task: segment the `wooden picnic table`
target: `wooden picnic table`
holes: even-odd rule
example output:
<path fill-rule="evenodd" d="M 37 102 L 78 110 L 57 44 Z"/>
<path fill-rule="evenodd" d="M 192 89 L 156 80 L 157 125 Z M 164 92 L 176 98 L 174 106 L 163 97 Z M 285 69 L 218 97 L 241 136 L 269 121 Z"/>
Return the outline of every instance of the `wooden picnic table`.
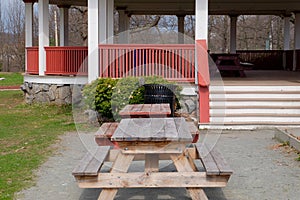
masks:
<path fill-rule="evenodd" d="M 167 117 L 171 115 L 171 111 L 170 106 L 169 104 L 131 104 L 127 105 L 119 112 L 119 114 L 121 118 L 150 118 L 148 117 L 155 118 L 160 118 Z"/>
<path fill-rule="evenodd" d="M 80 188 L 103 188 L 98 199 L 103 200 L 113 200 L 119 188 L 148 188 L 171 187 L 182 187 L 187 188 L 192 199 L 200 199 L 207 200 L 206 195 L 202 188 L 207 187 L 225 187 L 229 179 L 232 172 L 225 161 L 218 152 L 213 151 L 209 151 L 202 145 L 198 143 L 192 147 L 187 147 L 192 141 L 192 136 L 187 123 L 184 118 L 131 118 L 127 119 L 122 119 L 111 138 L 111 141 L 118 142 L 120 149 L 112 149 L 108 146 L 100 146 L 95 153 L 89 153 L 83 158 L 81 163 L 72 171 Z M 177 170 L 176 172 L 163 172 L 159 171 L 159 160 L 171 160 L 175 166 Z M 144 172 L 128 172 L 128 168 L 134 160 L 142 160 L 145 162 L 144 167 Z M 103 162 L 113 162 L 109 172 L 101 171 Z M 199 170 L 195 163 L 195 159 L 201 159 L 205 171 Z"/>
<path fill-rule="evenodd" d="M 225 54 L 213 54 L 214 60 L 218 68 L 221 73 L 226 71 L 237 74 L 241 77 L 245 77 L 247 75 L 245 75 L 243 66 L 240 63 L 239 54 L 232 54 L 234 53 L 227 54 L 223 53 Z"/>

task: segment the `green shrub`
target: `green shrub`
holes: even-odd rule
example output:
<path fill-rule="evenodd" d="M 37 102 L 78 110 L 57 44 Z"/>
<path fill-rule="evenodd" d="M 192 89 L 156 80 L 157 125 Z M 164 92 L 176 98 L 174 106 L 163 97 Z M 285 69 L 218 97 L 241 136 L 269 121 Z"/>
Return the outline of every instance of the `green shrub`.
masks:
<path fill-rule="evenodd" d="M 95 110 L 106 120 L 111 120 L 113 119 L 118 120 L 120 119 L 118 114 L 120 110 L 124 108 L 128 104 L 139 104 L 144 103 L 144 93 L 145 89 L 142 84 L 169 84 L 172 83 L 160 77 L 153 76 L 151 77 L 128 77 L 117 80 L 108 78 L 100 78 L 84 87 L 83 93 L 86 105 L 91 109 Z M 177 87 L 176 95 L 178 98 L 182 87 Z"/>
<path fill-rule="evenodd" d="M 113 119 L 111 104 L 111 99 L 113 91 L 118 81 L 116 79 L 106 78 L 100 78 L 85 86 L 83 90 L 84 101 L 88 108 L 95 110 L 102 116 L 100 117 L 106 119 L 104 120 L 109 120 Z"/>

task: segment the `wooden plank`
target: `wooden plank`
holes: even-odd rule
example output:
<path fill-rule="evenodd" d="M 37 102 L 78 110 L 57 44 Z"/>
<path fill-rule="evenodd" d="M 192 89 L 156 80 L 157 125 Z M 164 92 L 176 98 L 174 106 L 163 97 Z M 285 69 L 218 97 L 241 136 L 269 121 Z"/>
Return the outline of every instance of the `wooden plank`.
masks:
<path fill-rule="evenodd" d="M 170 105 L 168 104 L 159 104 L 161 105 L 161 109 L 163 113 L 167 113 L 169 116 L 171 113 Z"/>
<path fill-rule="evenodd" d="M 179 137 L 179 133 L 176 126 L 174 119 L 170 118 L 167 118 L 165 122 L 166 124 L 165 123 L 164 137 L 165 137 L 167 141 L 177 141 L 180 136 Z"/>
<path fill-rule="evenodd" d="M 151 112 L 152 114 L 159 113 L 161 112 L 160 108 L 160 104 L 152 104 Z"/>
<path fill-rule="evenodd" d="M 140 172 L 133 172 L 131 173 L 99 173 L 98 178 L 81 177 L 78 182 L 80 188 L 141 188 L 143 187 L 148 188 L 171 187 L 185 187 L 192 190 L 209 187 L 226 187 L 228 180 L 229 176 L 207 176 L 205 172 L 156 172 L 152 173 Z"/>
<path fill-rule="evenodd" d="M 206 170 L 207 175 L 220 175 L 220 172 L 218 167 L 215 162 L 215 161 L 206 147 L 207 146 L 197 143 L 195 145 L 202 163 L 204 167 Z"/>
<path fill-rule="evenodd" d="M 175 118 L 171 118 L 174 120 L 177 130 L 178 134 L 178 136 L 180 139 L 180 141 L 187 141 L 192 142 L 193 139 L 188 125 L 186 121 L 183 117 L 179 117 Z"/>
<path fill-rule="evenodd" d="M 130 137 L 130 134 L 126 132 L 128 132 L 129 131 L 125 131 L 128 129 L 130 121 L 130 119 L 123 119 L 119 124 L 118 128 L 115 131 L 111 139 L 114 141 L 123 141 L 125 136 L 126 138 L 128 134 Z"/>
<path fill-rule="evenodd" d="M 189 130 L 192 135 L 193 140 L 192 143 L 196 143 L 198 141 L 200 132 L 198 128 L 194 123 L 195 122 L 187 122 Z"/>
<path fill-rule="evenodd" d="M 165 117 L 170 115 L 171 114 L 171 110 L 169 106 L 169 104 L 133 104 L 131 105 L 126 105 L 119 113 L 119 115 L 123 118 L 132 118 L 145 117 L 143 118 L 154 117 L 156 118 L 161 117 Z"/>
<path fill-rule="evenodd" d="M 133 155 L 126 155 L 119 152 L 118 156 L 111 169 L 110 173 L 106 173 L 109 174 L 113 174 L 121 172 L 123 174 L 127 172 L 130 165 L 134 157 Z M 113 200 L 118 190 L 116 189 L 111 189 L 114 187 L 107 187 L 107 188 L 102 190 L 99 196 L 98 200 Z M 98 182 L 101 180 L 106 180 L 102 178 L 102 177 L 98 175 Z M 105 188 L 103 187 L 102 187 L 100 188 Z"/>
<path fill-rule="evenodd" d="M 98 200 L 113 200 L 118 191 L 117 189 L 104 189 L 104 192 L 101 191 L 100 196 L 99 194 Z"/>
<path fill-rule="evenodd" d="M 194 200 L 208 200 L 208 199 L 203 189 L 193 188 L 188 189 L 193 192 L 190 192 L 191 198 Z"/>
<path fill-rule="evenodd" d="M 113 141 L 169 141 L 173 141 L 192 142 L 192 137 L 188 129 L 184 118 L 178 119 L 182 121 L 180 121 L 180 125 L 177 129 L 173 118 L 135 118 L 131 119 L 122 119 L 112 138 Z"/>
<path fill-rule="evenodd" d="M 170 155 L 170 157 L 172 160 L 178 172 L 193 172 L 194 170 L 191 166 L 187 158 L 182 154 L 180 155 Z"/>
<path fill-rule="evenodd" d="M 143 154 L 141 153 L 148 154 L 178 154 L 182 153 L 185 148 L 186 144 L 185 143 L 175 142 L 119 142 L 119 145 L 122 150 L 122 153 L 127 154 Z"/>
<path fill-rule="evenodd" d="M 109 153 L 104 162 L 115 162 L 115 161 L 120 150 L 118 149 L 111 149 L 109 152 Z M 141 152 L 133 152 L 135 153 L 131 153 L 135 155 L 134 160 L 135 161 L 144 161 L 145 159 L 145 153 Z M 164 153 L 162 154 L 156 152 L 154 152 L 158 154 L 159 158 L 159 160 L 170 160 L 170 158 L 169 154 Z M 177 151 L 177 153 L 182 153 L 181 151 Z M 175 152 L 171 152 L 171 154 L 175 154 Z M 127 153 L 123 151 L 123 153 L 124 153 L 126 154 Z"/>
<path fill-rule="evenodd" d="M 146 173 L 157 172 L 159 171 L 159 158 L 158 154 L 146 154 L 145 157 L 145 170 L 144 170 Z"/>
<path fill-rule="evenodd" d="M 220 175 L 230 175 L 234 172 L 233 171 L 230 167 L 229 165 L 224 158 L 221 153 L 214 148 L 215 149 L 212 149 L 210 153 L 215 161 L 219 169 L 220 173 Z"/>
<path fill-rule="evenodd" d="M 112 123 L 103 123 L 95 135 L 95 139 L 96 143 L 100 146 L 113 146 L 115 145 L 111 142 L 111 138 L 115 131 L 118 126 L 119 123 L 115 122 L 110 122 Z"/>
<path fill-rule="evenodd" d="M 181 156 L 176 155 L 172 155 L 170 156 L 173 161 L 174 164 L 178 172 L 183 172 L 196 173 L 193 171 L 197 169 L 196 168 L 194 164 L 190 163 L 190 162 L 184 154 L 179 155 Z M 201 193 L 200 188 L 197 189 L 193 188 L 187 188 L 188 191 L 193 200 L 196 199 L 198 194 Z M 199 172 L 195 172 L 199 174 L 201 173 Z"/>
<path fill-rule="evenodd" d="M 92 154 L 89 152 L 85 155 L 79 164 L 73 171 L 72 174 L 75 176 L 97 176 L 100 168 L 104 161 L 104 160 L 108 154 L 109 150 L 110 150 L 110 146 L 100 146 L 102 147 L 98 147 L 96 152 Z"/>

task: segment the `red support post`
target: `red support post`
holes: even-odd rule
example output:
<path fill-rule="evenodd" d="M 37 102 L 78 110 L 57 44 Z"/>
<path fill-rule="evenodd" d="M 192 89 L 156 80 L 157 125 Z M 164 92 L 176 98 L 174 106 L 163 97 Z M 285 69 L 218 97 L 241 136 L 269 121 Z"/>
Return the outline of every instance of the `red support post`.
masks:
<path fill-rule="evenodd" d="M 197 40 L 196 43 L 196 52 L 198 64 L 197 68 L 198 70 L 197 75 L 198 81 L 197 85 L 198 83 L 199 107 L 199 114 L 200 120 L 199 118 L 200 123 L 209 123 L 210 119 L 210 115 L 209 113 L 210 109 L 209 104 L 209 88 L 210 80 L 209 71 L 208 60 L 207 45 L 207 41 L 205 40 Z"/>

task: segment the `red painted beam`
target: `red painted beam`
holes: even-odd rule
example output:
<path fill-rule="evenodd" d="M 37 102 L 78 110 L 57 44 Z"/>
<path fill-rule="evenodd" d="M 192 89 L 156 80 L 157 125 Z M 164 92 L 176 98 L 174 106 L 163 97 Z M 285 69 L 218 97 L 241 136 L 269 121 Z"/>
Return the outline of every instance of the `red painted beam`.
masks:
<path fill-rule="evenodd" d="M 197 40 L 196 43 L 197 60 L 198 65 L 197 67 L 198 71 L 197 73 L 198 83 L 199 105 L 199 118 L 200 123 L 209 123 L 210 119 L 209 110 L 210 110 L 209 103 L 209 87 L 210 81 L 209 68 L 208 61 L 207 44 L 206 40 Z"/>

